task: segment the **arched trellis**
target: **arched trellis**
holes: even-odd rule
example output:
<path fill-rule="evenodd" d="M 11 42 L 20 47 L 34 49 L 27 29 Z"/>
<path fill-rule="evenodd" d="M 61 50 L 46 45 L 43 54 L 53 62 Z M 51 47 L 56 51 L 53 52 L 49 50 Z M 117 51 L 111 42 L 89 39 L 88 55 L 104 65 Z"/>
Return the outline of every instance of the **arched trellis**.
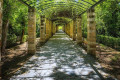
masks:
<path fill-rule="evenodd" d="M 41 6 L 47 4 L 44 9 L 43 7 L 41 10 L 44 11 L 47 9 L 49 9 L 53 7 L 55 7 L 59 8 L 59 6 L 63 6 L 68 2 L 71 1 L 69 5 L 74 7 L 71 8 L 75 9 L 77 9 L 72 11 L 77 11 L 81 12 L 76 15 L 72 17 L 72 21 L 68 23 L 66 23 L 66 27 L 65 25 L 66 30 L 65 32 L 69 34 L 75 41 L 76 39 L 75 34 L 76 34 L 75 30 L 76 26 L 75 24 L 77 23 L 77 35 L 79 35 L 79 37 L 77 37 L 78 44 L 79 43 L 81 43 L 81 37 L 82 37 L 81 33 L 80 29 L 81 31 L 81 20 L 82 20 L 80 16 L 84 13 L 87 12 L 88 12 L 88 38 L 87 36 L 88 40 L 88 48 L 87 46 L 88 53 L 93 53 L 93 54 L 95 53 L 96 39 L 96 33 L 94 17 L 95 17 L 94 13 L 94 9 L 93 9 L 95 6 L 105 0 L 80 0 L 76 1 L 66 0 L 66 2 L 52 2 L 55 0 L 51 0 L 51 2 L 50 3 L 45 2 L 48 1 L 49 0 L 45 0 L 44 4 L 40 5 Z M 35 17 L 36 9 L 35 9 L 40 3 L 39 4 L 38 0 L 37 1 L 29 0 L 17 0 L 28 6 L 28 35 L 29 35 L 28 42 L 28 53 L 34 54 L 36 50 L 36 30 L 35 32 L 36 28 L 36 15 Z M 41 22 L 44 22 L 40 25 L 42 25 L 41 30 L 44 30 L 41 33 L 45 35 L 43 39 L 48 40 L 56 31 L 55 27 L 52 26 L 56 26 L 51 19 L 48 19 L 45 15 L 45 18 L 43 18 L 42 17 Z M 1 41 L 2 35 L 1 37 L 2 29 L 2 8 L 3 0 L 0 0 L 0 48 L 1 46 Z M 69 6 L 64 6 L 66 7 L 70 8 L 69 7 Z M 58 24 L 61 24 L 59 21 Z M 63 23 L 66 21 L 61 22 Z M 39 9 L 39 6 L 38 7 Z M 68 30 L 70 31 L 67 31 Z"/>

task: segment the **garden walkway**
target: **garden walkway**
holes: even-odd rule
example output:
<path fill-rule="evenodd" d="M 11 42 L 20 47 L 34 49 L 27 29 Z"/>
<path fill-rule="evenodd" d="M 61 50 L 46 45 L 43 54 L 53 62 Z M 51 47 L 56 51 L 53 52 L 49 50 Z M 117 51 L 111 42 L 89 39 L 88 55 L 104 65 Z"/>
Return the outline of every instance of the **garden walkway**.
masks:
<path fill-rule="evenodd" d="M 86 54 L 86 52 L 78 45 L 69 38 L 66 34 L 61 31 L 60 31 L 54 35 L 46 44 L 41 47 L 38 47 L 37 50 L 36 54 L 32 57 L 31 57 L 29 61 L 27 61 L 25 65 L 17 72 L 16 73 L 10 80 L 104 80 L 105 77 L 110 75 L 106 73 L 105 73 L 99 63 L 95 61 L 95 59 L 90 56 L 91 55 Z"/>

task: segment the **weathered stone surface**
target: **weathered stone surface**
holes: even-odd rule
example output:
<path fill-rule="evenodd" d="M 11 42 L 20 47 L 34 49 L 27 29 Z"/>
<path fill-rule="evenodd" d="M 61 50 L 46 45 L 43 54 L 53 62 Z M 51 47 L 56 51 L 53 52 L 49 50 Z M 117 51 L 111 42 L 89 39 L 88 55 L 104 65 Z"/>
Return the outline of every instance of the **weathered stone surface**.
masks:
<path fill-rule="evenodd" d="M 96 30 L 95 17 L 94 9 L 93 8 L 89 10 L 88 13 L 87 18 L 88 16 L 87 22 L 88 20 L 87 29 L 88 33 L 87 34 L 87 39 L 88 43 L 87 48 L 87 53 L 89 53 L 95 56 L 96 56 Z"/>
<path fill-rule="evenodd" d="M 40 43 L 44 43 L 45 41 L 45 17 L 43 16 L 41 16 L 40 22 L 41 20 L 40 24 L 41 22 L 40 27 Z"/>
<path fill-rule="evenodd" d="M 76 39 L 76 19 L 74 19 L 73 22 L 73 41 L 77 40 Z"/>
<path fill-rule="evenodd" d="M 76 21 L 77 23 L 77 43 L 80 44 L 83 42 L 82 39 L 82 21 L 81 17 L 78 17 Z"/>
<path fill-rule="evenodd" d="M 70 24 L 70 37 L 73 38 L 73 21 L 71 21 Z"/>
<path fill-rule="evenodd" d="M 36 19 L 35 8 L 30 8 L 29 6 L 28 12 L 29 16 L 28 14 L 28 37 L 29 35 L 28 40 L 28 53 L 33 54 L 35 54 L 36 50 Z"/>
<path fill-rule="evenodd" d="M 47 41 L 50 37 L 49 36 L 50 31 L 49 26 L 49 20 L 48 19 L 44 19 L 47 21 L 45 21 L 46 25 L 46 39 Z"/>

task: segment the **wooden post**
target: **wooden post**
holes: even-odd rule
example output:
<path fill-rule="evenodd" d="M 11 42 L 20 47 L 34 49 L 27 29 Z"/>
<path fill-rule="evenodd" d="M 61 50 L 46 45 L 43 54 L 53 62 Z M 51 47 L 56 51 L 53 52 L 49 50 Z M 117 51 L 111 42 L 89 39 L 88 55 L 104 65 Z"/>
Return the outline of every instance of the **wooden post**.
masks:
<path fill-rule="evenodd" d="M 44 43 L 45 41 L 45 17 L 43 16 L 41 16 L 41 18 L 40 22 L 41 20 L 40 24 L 41 22 L 40 27 L 40 43 Z"/>
<path fill-rule="evenodd" d="M 96 28 L 95 17 L 94 8 L 93 8 L 89 10 L 87 15 L 88 19 L 87 18 L 88 23 L 87 28 L 87 43 L 88 41 L 87 49 L 87 53 L 89 53 L 95 56 L 96 56 Z"/>
<path fill-rule="evenodd" d="M 77 42 L 78 44 L 82 44 L 83 40 L 82 42 L 82 20 L 81 16 L 77 18 Z"/>
<path fill-rule="evenodd" d="M 28 12 L 28 37 L 29 35 L 28 40 L 28 53 L 33 54 L 35 54 L 36 50 L 36 19 L 35 8 L 33 8 L 29 7 Z"/>

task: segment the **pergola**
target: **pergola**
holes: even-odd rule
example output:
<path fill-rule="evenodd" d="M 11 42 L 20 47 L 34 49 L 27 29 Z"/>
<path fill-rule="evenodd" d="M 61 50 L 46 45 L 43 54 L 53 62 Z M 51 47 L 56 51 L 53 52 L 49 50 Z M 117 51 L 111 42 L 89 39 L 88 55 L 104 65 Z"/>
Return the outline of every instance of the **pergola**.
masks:
<path fill-rule="evenodd" d="M 36 14 L 35 16 L 36 11 L 40 13 L 41 20 L 40 23 L 41 23 L 40 28 L 40 43 L 44 43 L 45 42 L 54 34 L 55 34 L 58 28 L 57 26 L 62 24 L 64 25 L 63 30 L 66 33 L 74 40 L 76 40 L 78 44 L 82 44 L 83 40 L 82 39 L 82 26 L 81 22 L 82 20 L 81 15 L 87 12 L 87 32 L 88 30 L 87 39 L 87 52 L 92 54 L 95 55 L 96 47 L 96 29 L 94 7 L 104 1 L 105 0 L 17 0 L 28 6 L 28 37 L 29 35 L 28 42 L 28 53 L 33 54 L 35 53 L 36 49 Z M 1 46 L 1 41 L 2 35 L 1 37 L 2 31 L 2 12 L 3 0 L 0 0 L 0 48 Z M 77 32 L 76 30 L 77 28 Z"/>

